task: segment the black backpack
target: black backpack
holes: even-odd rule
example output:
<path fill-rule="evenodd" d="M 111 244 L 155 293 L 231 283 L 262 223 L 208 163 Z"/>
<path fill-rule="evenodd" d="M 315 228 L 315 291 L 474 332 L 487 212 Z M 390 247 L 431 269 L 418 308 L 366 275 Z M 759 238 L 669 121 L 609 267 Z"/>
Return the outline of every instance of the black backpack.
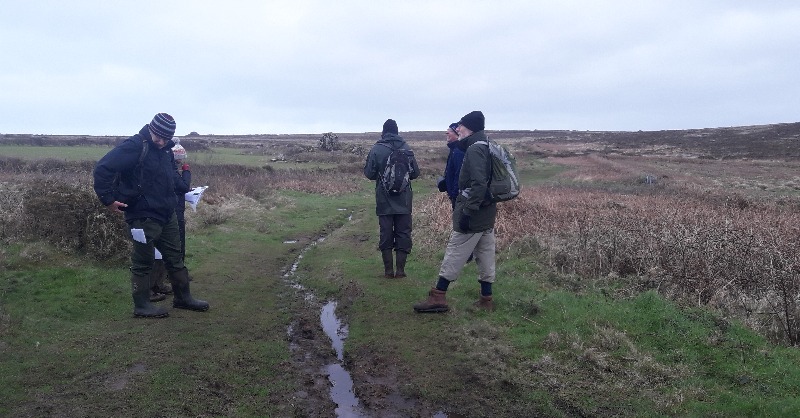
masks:
<path fill-rule="evenodd" d="M 138 194 L 136 198 L 142 195 L 143 162 L 147 154 L 149 149 L 149 145 L 147 139 L 143 139 L 141 143 L 142 143 L 142 149 L 139 156 L 138 161 L 134 169 L 137 171 L 137 190 Z M 119 185 L 121 181 L 121 173 L 117 172 L 114 177 L 112 184 L 113 184 L 114 195 L 116 200 L 118 193 L 119 189 Z"/>
<path fill-rule="evenodd" d="M 381 185 L 388 194 L 393 196 L 400 195 L 408 189 L 410 184 L 410 173 L 412 169 L 411 163 L 414 157 L 413 151 L 407 149 L 397 148 L 396 149 L 385 143 L 380 143 L 392 150 L 386 161 L 384 171 L 380 178 Z"/>

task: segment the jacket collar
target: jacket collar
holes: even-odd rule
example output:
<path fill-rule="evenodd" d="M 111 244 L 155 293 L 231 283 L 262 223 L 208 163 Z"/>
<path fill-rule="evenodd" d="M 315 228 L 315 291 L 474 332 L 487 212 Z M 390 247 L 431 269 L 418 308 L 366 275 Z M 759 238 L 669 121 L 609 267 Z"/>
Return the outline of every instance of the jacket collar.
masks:
<path fill-rule="evenodd" d="M 485 131 L 481 130 L 481 131 L 474 132 L 469 136 L 458 140 L 458 148 L 466 152 L 467 148 L 471 145 L 478 141 L 483 141 L 487 140 L 487 135 L 486 137 Z"/>

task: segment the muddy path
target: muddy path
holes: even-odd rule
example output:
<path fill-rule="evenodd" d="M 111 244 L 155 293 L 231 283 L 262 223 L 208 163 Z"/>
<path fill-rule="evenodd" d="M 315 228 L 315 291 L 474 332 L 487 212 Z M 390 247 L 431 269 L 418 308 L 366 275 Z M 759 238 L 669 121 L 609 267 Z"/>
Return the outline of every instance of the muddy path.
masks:
<path fill-rule="evenodd" d="M 282 279 L 291 297 L 293 320 L 286 330 L 291 352 L 291 370 L 301 376 L 302 389 L 294 394 L 293 398 L 302 411 L 310 416 L 353 417 L 428 417 L 445 418 L 446 414 L 420 400 L 404 396 L 401 390 L 403 381 L 395 360 L 384 358 L 379 354 L 369 350 L 345 351 L 345 344 L 348 334 L 349 306 L 362 294 L 358 280 L 339 278 L 341 291 L 336 297 L 321 298 L 303 284 L 301 274 L 296 274 L 298 269 L 302 269 L 306 252 L 327 245 L 326 240 L 334 235 L 338 245 L 352 246 L 365 241 L 370 237 L 350 231 L 352 215 L 345 224 L 316 237 L 297 238 L 297 244 L 304 245 L 293 261 L 285 266 L 282 272 Z"/>

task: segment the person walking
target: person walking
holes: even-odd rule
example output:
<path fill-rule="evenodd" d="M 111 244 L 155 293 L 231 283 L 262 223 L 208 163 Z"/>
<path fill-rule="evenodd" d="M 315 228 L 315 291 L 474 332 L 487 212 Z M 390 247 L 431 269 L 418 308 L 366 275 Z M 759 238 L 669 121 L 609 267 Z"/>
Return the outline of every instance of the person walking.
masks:
<path fill-rule="evenodd" d="M 384 267 L 384 278 L 406 278 L 405 268 L 407 257 L 412 248 L 412 211 L 413 193 L 410 181 L 419 177 L 419 169 L 411 149 L 403 138 L 399 136 L 397 123 L 391 119 L 387 119 L 383 126 L 381 137 L 371 148 L 364 167 L 364 175 L 371 180 L 375 180 L 376 215 L 378 216 L 380 233 L 378 249 L 381 253 Z M 402 186 L 396 189 L 388 188 L 387 184 L 391 182 L 390 176 L 396 175 Z M 394 269 L 393 250 L 396 255 L 396 270 Z"/>
<path fill-rule="evenodd" d="M 456 199 L 459 194 L 459 190 L 458 181 L 465 153 L 458 146 L 458 134 L 456 131 L 458 124 L 457 122 L 449 125 L 446 131 L 446 138 L 449 151 L 446 166 L 444 173 L 445 190 L 451 202 L 451 207 L 455 209 L 455 203 Z"/>
<path fill-rule="evenodd" d="M 138 133 L 130 137 L 110 151 L 97 162 L 94 171 L 94 190 L 99 200 L 112 212 L 122 214 L 130 229 L 130 236 L 133 246 L 131 256 L 131 283 L 135 317 L 165 317 L 169 314 L 167 310 L 150 303 L 151 276 L 156 248 L 162 255 L 172 287 L 174 308 L 204 311 L 210 309 L 207 302 L 193 298 L 190 292 L 188 271 L 181 257 L 180 236 L 175 209 L 177 205 L 175 186 L 179 176 L 174 167 L 173 154 L 169 151 L 174 144 L 172 140 L 176 126 L 174 118 L 167 113 L 157 113 L 149 124 L 144 125 Z"/>
<path fill-rule="evenodd" d="M 429 291 L 427 299 L 413 305 L 413 309 L 418 313 L 435 312 L 447 312 L 449 308 L 446 299 L 446 292 L 450 283 L 456 280 L 472 253 L 477 264 L 480 295 L 474 306 L 489 311 L 494 310 L 492 295 L 492 285 L 495 280 L 495 240 L 494 227 L 496 216 L 496 204 L 485 199 L 490 176 L 490 155 L 488 146 L 474 143 L 481 141 L 488 142 L 485 130 L 485 117 L 481 111 L 473 111 L 462 117 L 458 124 L 457 131 L 459 135 L 457 145 L 465 154 L 458 182 L 460 193 L 457 197 L 452 215 L 453 227 L 435 286 Z"/>

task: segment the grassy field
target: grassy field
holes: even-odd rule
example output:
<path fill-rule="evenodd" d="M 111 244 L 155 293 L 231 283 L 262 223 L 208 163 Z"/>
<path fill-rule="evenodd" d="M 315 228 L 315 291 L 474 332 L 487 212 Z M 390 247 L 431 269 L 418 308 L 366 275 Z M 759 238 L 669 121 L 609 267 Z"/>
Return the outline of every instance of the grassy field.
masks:
<path fill-rule="evenodd" d="M 690 159 L 583 155 L 545 158 L 525 143 L 512 143 L 526 188 L 519 200 L 501 205 L 498 226 L 497 310 L 490 314 L 470 309 L 478 293 L 475 263 L 468 264 L 447 295 L 452 311 L 443 315 L 418 315 L 411 308 L 434 283 L 449 229 L 449 203 L 435 189 L 435 179 L 445 162 L 442 143 L 413 143 L 425 175 L 415 182 L 414 246 L 404 279 L 383 279 L 372 185 L 358 172 L 363 156 L 312 152 L 292 156 L 304 164 L 289 171 L 263 169 L 265 155 L 246 155 L 247 148 L 215 150 L 207 161 L 197 152 L 195 183 L 213 185 L 196 212 L 188 211 L 188 265 L 193 274 L 192 294 L 211 303 L 208 313 L 173 310 L 166 320 L 140 320 L 131 317 L 127 262 L 114 257 L 99 259 L 86 249 L 28 227 L 26 191 L 57 173 L 33 174 L 3 173 L 0 205 L 0 416 L 337 416 L 325 367 L 337 359 L 320 323 L 321 307 L 336 300 L 336 313 L 347 325 L 343 365 L 351 375 L 362 416 L 400 417 L 445 414 L 450 417 L 609 416 L 796 416 L 800 411 L 800 356 L 791 341 L 795 313 L 791 304 L 753 305 L 759 301 L 780 301 L 770 277 L 780 277 L 796 263 L 779 268 L 775 254 L 788 254 L 792 244 L 783 228 L 797 216 L 792 162 L 736 161 L 731 164 Z M 772 276 L 745 263 L 751 282 L 734 275 L 718 286 L 711 276 L 745 255 L 719 256 L 740 249 L 774 260 Z M 12 156 L 25 159 L 55 158 L 68 147 L 30 147 Z M 656 260 L 655 254 L 671 254 L 668 248 L 691 250 L 706 262 L 700 265 L 688 256 L 681 265 Z M 699 238 L 714 235 L 710 219 L 719 219 L 728 235 L 718 235 L 721 242 L 741 242 L 740 246 L 717 247 Z M 749 219 L 768 220 L 776 229 L 739 226 Z M 676 209 L 686 217 L 670 217 L 655 206 Z M 753 318 L 748 317 L 733 306 L 748 306 Z M 651 233 L 661 241 L 634 241 Z M 89 173 L 79 174 L 76 183 L 88 183 Z M 663 219 L 660 229 L 653 229 L 653 217 Z M 766 314 L 782 307 L 784 316 Z M 765 234 L 772 246 L 758 244 Z M 795 281 L 781 281 L 792 292 Z M 649 175 L 658 181 L 654 184 L 641 181 Z M 698 244 L 683 248 L 675 242 Z"/>

